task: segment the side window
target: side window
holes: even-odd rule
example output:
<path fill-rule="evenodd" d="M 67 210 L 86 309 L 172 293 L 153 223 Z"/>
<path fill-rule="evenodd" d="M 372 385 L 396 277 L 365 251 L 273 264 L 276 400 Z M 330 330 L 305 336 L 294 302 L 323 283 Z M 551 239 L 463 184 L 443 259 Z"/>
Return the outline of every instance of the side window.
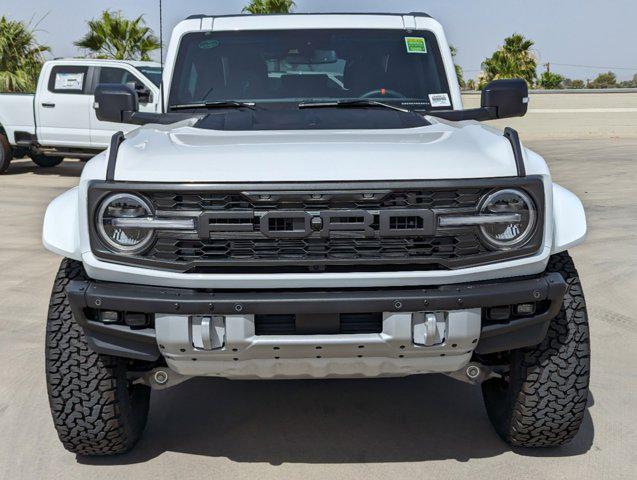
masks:
<path fill-rule="evenodd" d="M 78 66 L 53 66 L 49 79 L 48 90 L 53 93 L 64 94 L 85 94 L 88 81 L 88 67 Z"/>
<path fill-rule="evenodd" d="M 101 67 L 97 84 L 134 84 L 134 88 L 137 93 L 140 103 L 144 105 L 152 101 L 153 97 L 151 92 L 145 84 L 136 76 L 127 70 L 121 68 L 111 67 Z"/>
<path fill-rule="evenodd" d="M 125 69 L 110 67 L 101 67 L 98 84 L 110 83 L 113 84 L 121 84 L 134 83 L 137 88 L 145 88 L 144 84 L 141 80 Z"/>

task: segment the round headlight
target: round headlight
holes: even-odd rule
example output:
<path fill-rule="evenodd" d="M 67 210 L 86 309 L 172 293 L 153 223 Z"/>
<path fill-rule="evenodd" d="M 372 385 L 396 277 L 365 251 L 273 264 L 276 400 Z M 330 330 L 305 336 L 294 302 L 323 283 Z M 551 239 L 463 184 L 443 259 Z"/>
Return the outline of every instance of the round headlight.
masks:
<path fill-rule="evenodd" d="M 520 190 L 506 189 L 495 192 L 488 196 L 481 209 L 481 215 L 502 216 L 503 220 L 501 223 L 489 223 L 481 226 L 481 231 L 487 242 L 496 248 L 504 250 L 520 246 L 526 242 L 532 235 L 537 222 L 537 211 L 534 203 L 530 196 Z"/>
<path fill-rule="evenodd" d="M 102 202 L 97 215 L 97 229 L 102 240 L 108 247 L 118 253 L 135 254 L 146 248 L 153 239 L 154 231 L 148 229 L 126 226 L 126 220 L 149 217 L 153 215 L 152 209 L 148 202 L 136 195 L 122 193 L 109 196 Z"/>

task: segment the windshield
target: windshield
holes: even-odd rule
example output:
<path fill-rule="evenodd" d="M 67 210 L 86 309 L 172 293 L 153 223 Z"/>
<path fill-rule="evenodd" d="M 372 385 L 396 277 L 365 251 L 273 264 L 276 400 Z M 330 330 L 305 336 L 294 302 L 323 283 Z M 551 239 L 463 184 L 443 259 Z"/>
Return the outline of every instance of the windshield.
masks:
<path fill-rule="evenodd" d="M 149 67 L 139 66 L 134 68 L 138 70 L 154 84 L 158 87 L 160 86 L 162 77 L 162 69 L 159 67 Z"/>
<path fill-rule="evenodd" d="M 359 99 L 368 99 L 417 110 L 452 109 L 444 67 L 435 35 L 428 31 L 409 32 L 394 30 L 329 29 L 324 30 L 239 31 L 217 32 L 198 32 L 185 35 L 181 42 L 171 88 L 169 105 L 173 107 L 231 100 L 254 103 L 265 108 L 270 104 L 320 102 Z"/>

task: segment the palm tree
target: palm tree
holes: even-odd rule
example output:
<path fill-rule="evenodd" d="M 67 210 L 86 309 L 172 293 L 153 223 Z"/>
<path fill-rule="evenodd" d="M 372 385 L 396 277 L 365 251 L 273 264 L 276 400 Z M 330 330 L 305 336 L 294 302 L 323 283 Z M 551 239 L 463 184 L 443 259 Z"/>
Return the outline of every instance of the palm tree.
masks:
<path fill-rule="evenodd" d="M 291 9 L 295 6 L 295 2 L 292 0 L 251 0 L 251 4 L 244 8 L 243 11 L 253 14 L 267 14 L 286 13 L 290 13 Z"/>
<path fill-rule="evenodd" d="M 527 39 L 522 35 L 518 34 L 514 34 L 506 38 L 504 45 L 482 63 L 483 73 L 480 80 L 480 88 L 483 88 L 486 83 L 492 80 L 499 79 L 524 78 L 531 87 L 536 79 L 537 61 L 531 49 L 534 44 L 533 40 Z"/>
<path fill-rule="evenodd" d="M 464 72 L 463 71 L 462 67 L 456 63 L 455 62 L 455 58 L 457 55 L 457 49 L 454 45 L 450 45 L 451 54 L 454 59 L 455 69 L 455 70 L 460 88 L 462 89 L 466 88 L 466 83 L 463 77 Z"/>
<path fill-rule="evenodd" d="M 44 61 L 44 53 L 51 51 L 48 46 L 41 45 L 36 41 L 34 29 L 28 24 L 18 21 L 12 21 L 3 16 L 0 19 L 0 92 L 30 92 L 35 90 L 36 85 L 40 70 Z"/>
<path fill-rule="evenodd" d="M 88 51 L 91 56 L 98 58 L 105 58 L 121 60 L 150 60 L 150 53 L 160 48 L 160 41 L 154 34 L 151 28 L 146 26 L 142 15 L 132 20 L 127 19 L 119 12 L 103 11 L 100 18 L 88 21 L 89 31 L 83 38 L 73 43 L 78 47 Z"/>

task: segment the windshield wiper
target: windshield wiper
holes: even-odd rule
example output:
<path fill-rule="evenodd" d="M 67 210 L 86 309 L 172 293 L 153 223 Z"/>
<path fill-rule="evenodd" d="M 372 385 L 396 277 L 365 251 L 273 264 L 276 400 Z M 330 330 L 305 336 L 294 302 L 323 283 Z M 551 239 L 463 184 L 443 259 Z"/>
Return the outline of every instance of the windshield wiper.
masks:
<path fill-rule="evenodd" d="M 210 102 L 203 102 L 186 104 L 174 105 L 168 107 L 172 110 L 200 109 L 215 109 L 232 108 L 236 109 L 247 108 L 255 111 L 255 104 L 251 103 L 235 101 L 212 101 Z"/>
<path fill-rule="evenodd" d="M 303 102 L 298 105 L 299 109 L 312 108 L 341 108 L 378 107 L 385 108 L 405 113 L 411 113 L 410 110 L 373 100 L 365 99 L 355 99 L 353 100 L 347 100 L 324 102 Z"/>

